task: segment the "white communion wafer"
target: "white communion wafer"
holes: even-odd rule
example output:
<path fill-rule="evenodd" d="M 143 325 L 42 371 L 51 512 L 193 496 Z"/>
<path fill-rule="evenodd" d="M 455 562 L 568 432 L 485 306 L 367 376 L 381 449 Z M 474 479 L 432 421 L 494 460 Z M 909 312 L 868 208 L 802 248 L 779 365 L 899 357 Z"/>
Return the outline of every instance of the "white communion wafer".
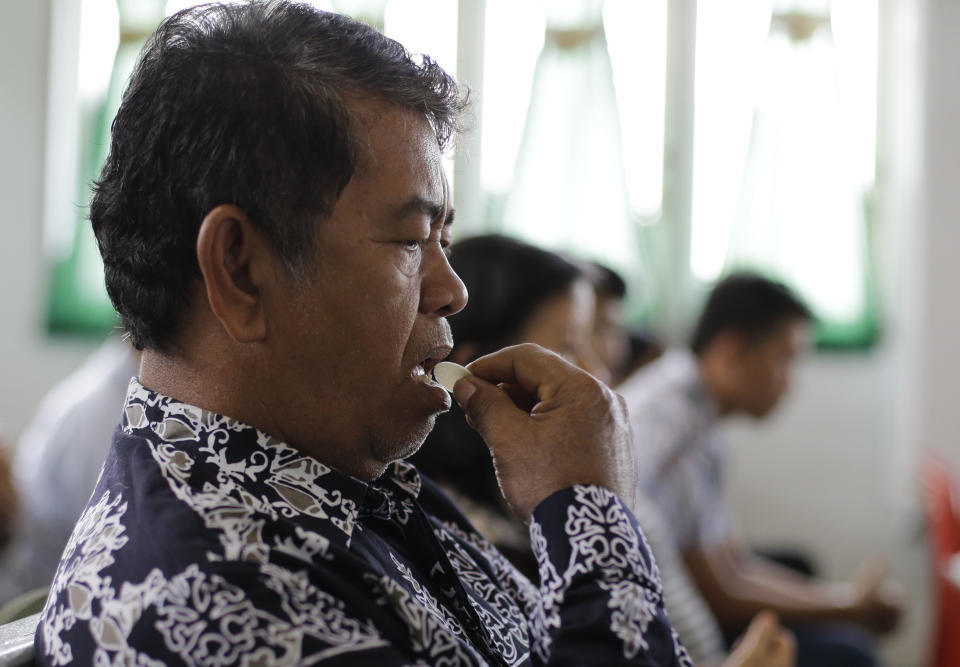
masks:
<path fill-rule="evenodd" d="M 433 375 L 437 382 L 449 392 L 452 392 L 457 381 L 464 377 L 472 375 L 472 373 L 464 367 L 452 362 L 443 361 L 437 364 L 433 370 Z"/>

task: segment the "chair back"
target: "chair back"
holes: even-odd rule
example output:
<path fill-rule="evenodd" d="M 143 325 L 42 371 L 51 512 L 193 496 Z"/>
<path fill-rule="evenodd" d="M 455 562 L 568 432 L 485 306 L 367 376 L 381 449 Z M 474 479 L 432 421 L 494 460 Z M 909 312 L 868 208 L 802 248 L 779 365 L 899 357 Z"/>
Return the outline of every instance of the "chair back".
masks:
<path fill-rule="evenodd" d="M 18 667 L 34 664 L 34 635 L 40 619 L 40 612 L 0 626 L 0 667 Z"/>
<path fill-rule="evenodd" d="M 926 497 L 926 513 L 934 563 L 935 624 L 932 667 L 955 667 L 960 664 L 960 634 L 956 631 L 960 624 L 960 582 L 954 581 L 950 573 L 951 560 L 960 552 L 960 500 L 955 479 L 950 470 L 944 463 L 932 457 L 927 457 L 923 466 L 923 484 Z"/>

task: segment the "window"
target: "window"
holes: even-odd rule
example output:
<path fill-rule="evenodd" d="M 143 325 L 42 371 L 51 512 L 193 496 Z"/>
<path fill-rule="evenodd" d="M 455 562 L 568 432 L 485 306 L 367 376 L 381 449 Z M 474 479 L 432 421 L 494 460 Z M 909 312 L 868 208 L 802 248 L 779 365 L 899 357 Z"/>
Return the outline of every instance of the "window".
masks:
<path fill-rule="evenodd" d="M 805 297 L 819 319 L 819 341 L 826 346 L 857 346 L 871 343 L 876 331 L 869 227 L 875 163 L 877 40 L 877 0 L 857 2 L 774 3 L 773 7 L 752 3 L 700 3 L 697 25 L 696 96 L 691 241 L 691 272 L 698 281 L 712 281 L 724 270 L 747 267 L 780 277 Z"/>
<path fill-rule="evenodd" d="M 62 53 L 53 67 L 75 68 L 61 75 L 77 83 L 77 97 L 67 102 L 74 112 L 60 113 L 65 135 L 78 148 L 75 156 L 65 151 L 72 165 L 63 170 L 70 176 L 50 179 L 55 184 L 45 226 L 45 247 L 51 271 L 48 329 L 53 332 L 101 334 L 119 323 L 104 289 L 102 262 L 87 218 L 92 183 L 99 173 L 109 147 L 109 128 L 142 44 L 163 18 L 179 10 L 199 3 L 188 0 L 82 0 L 76 26 L 80 34 L 77 53 Z M 317 0 L 313 3 L 322 9 L 344 11 L 384 29 L 384 33 L 401 41 L 412 51 L 428 53 L 449 71 L 456 71 L 457 3 L 437 3 L 426 0 L 367 0 L 341 1 Z M 452 178 L 452 163 L 446 165 Z"/>
<path fill-rule="evenodd" d="M 525 5 L 524 13 L 515 16 L 513 3 L 489 0 L 483 91 L 483 187 L 487 196 L 486 228 L 512 234 L 550 248 L 563 250 L 613 266 L 633 285 L 648 285 L 655 280 L 650 245 L 654 242 L 649 227 L 659 221 L 661 215 L 667 0 L 638 3 L 629 0 L 585 1 Z M 649 301 L 638 298 L 631 302 L 636 317 L 649 316 Z M 505 50 L 494 45 L 522 43 L 524 48 Z"/>
<path fill-rule="evenodd" d="M 77 148 L 73 192 L 59 192 L 46 221 L 46 247 L 52 268 L 48 328 L 55 332 L 101 334 L 117 324 L 117 317 L 107 297 L 104 285 L 102 264 L 90 226 L 87 221 L 91 184 L 98 174 L 109 147 L 109 128 L 118 107 L 123 90 L 143 42 L 164 16 L 166 0 L 82 0 L 80 9 L 78 58 L 64 60 L 74 63 L 77 86 L 75 127 Z M 61 205 L 69 197 L 71 206 Z"/>
<path fill-rule="evenodd" d="M 679 3 L 697 16 L 684 24 L 682 11 L 666 0 L 474 1 L 436 3 L 429 0 L 313 0 L 319 8 L 346 12 L 377 26 L 415 52 L 428 53 L 473 88 L 478 131 L 462 143 L 457 171 L 447 164 L 458 200 L 458 234 L 497 230 L 610 264 L 624 274 L 632 287 L 631 317 L 656 326 L 677 303 L 692 304 L 697 290 L 732 268 L 750 267 L 786 280 L 806 298 L 820 318 L 820 341 L 828 346 L 868 345 L 877 331 L 869 223 L 875 158 L 877 0 L 850 3 L 819 0 L 742 3 Z M 85 217 L 90 184 L 105 157 L 109 123 L 141 42 L 163 16 L 192 3 L 180 0 L 83 0 L 77 94 L 79 151 L 73 207 L 48 217 L 47 244 L 53 267 L 50 329 L 100 332 L 116 322 L 104 292 L 101 264 Z M 669 97 L 667 75 L 677 77 L 676 59 L 692 62 L 691 95 Z M 689 164 L 676 154 L 675 146 L 693 146 Z M 675 41 L 668 62 L 668 33 Z"/>

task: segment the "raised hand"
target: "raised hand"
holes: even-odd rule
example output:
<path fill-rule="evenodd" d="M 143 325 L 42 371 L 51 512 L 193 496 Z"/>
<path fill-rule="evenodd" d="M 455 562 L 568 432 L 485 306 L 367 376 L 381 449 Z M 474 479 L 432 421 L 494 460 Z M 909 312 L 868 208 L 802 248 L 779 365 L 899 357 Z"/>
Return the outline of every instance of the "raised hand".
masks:
<path fill-rule="evenodd" d="M 507 501 L 518 515 L 526 520 L 541 501 L 556 491 L 578 484 L 592 484 L 606 487 L 632 505 L 635 481 L 631 434 L 623 399 L 601 382 L 555 354 L 531 343 L 506 348 L 476 360 L 468 366 L 474 376 L 461 379 L 454 388 L 454 396 L 491 450 L 501 488 Z"/>
<path fill-rule="evenodd" d="M 795 641 L 791 633 L 779 625 L 776 614 L 765 610 L 755 617 L 743 635 L 737 642 L 722 667 L 793 667 L 795 663 Z"/>

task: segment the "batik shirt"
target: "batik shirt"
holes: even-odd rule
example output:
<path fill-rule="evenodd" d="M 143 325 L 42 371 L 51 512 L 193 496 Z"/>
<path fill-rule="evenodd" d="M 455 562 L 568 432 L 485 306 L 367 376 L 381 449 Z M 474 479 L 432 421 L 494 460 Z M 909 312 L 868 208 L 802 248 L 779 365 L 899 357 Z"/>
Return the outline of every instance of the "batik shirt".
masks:
<path fill-rule="evenodd" d="M 690 665 L 664 613 L 658 571 L 633 515 L 616 496 L 601 487 L 577 486 L 554 493 L 536 508 L 529 528 L 542 582 L 535 588 L 475 531 L 451 502 L 410 464 L 395 461 L 380 479 L 368 484 L 349 477 L 247 425 L 152 392 L 133 379 L 101 478 L 67 545 L 37 631 L 35 646 L 39 664 L 231 665 L 240 664 L 486 665 L 600 664 Z"/>

